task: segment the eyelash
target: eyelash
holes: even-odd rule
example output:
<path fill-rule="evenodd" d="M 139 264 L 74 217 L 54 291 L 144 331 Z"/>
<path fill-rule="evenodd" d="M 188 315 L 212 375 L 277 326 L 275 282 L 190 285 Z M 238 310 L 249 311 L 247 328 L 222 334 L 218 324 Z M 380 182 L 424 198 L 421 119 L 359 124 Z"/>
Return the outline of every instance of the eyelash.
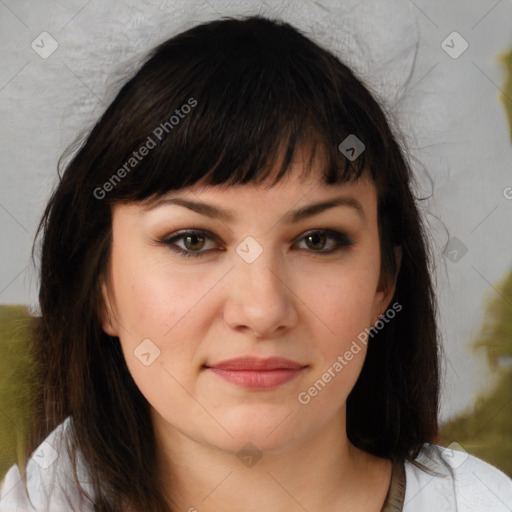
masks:
<path fill-rule="evenodd" d="M 183 249 L 177 246 L 175 242 L 184 238 L 190 235 L 201 235 L 207 240 L 216 242 L 216 237 L 210 232 L 202 230 L 186 230 L 178 234 L 159 240 L 159 243 L 166 245 L 170 249 L 175 252 L 186 257 L 201 257 L 209 250 L 196 251 L 196 252 Z M 327 239 L 330 238 L 336 241 L 336 246 L 334 249 L 317 251 L 306 249 L 315 254 L 322 255 L 332 254 L 344 248 L 351 247 L 354 243 L 351 238 L 344 233 L 328 229 L 314 229 L 306 232 L 298 239 L 300 241 L 313 234 L 321 234 L 326 235 Z"/>

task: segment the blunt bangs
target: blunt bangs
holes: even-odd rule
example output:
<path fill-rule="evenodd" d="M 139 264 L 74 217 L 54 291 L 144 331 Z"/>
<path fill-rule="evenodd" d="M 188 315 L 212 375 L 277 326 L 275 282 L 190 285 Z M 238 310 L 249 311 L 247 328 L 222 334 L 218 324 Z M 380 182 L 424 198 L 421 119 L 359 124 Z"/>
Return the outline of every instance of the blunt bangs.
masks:
<path fill-rule="evenodd" d="M 90 142 L 103 143 L 103 149 L 91 167 L 91 193 L 108 203 L 140 201 L 201 182 L 206 185 L 262 183 L 273 170 L 278 170 L 273 184 L 281 180 L 289 171 L 298 147 L 307 147 L 309 158 L 304 167 L 304 174 L 309 174 L 314 162 L 327 185 L 359 178 L 365 169 L 369 170 L 374 181 L 378 181 L 376 161 L 386 169 L 386 153 L 379 129 L 383 122 L 371 96 L 361 97 L 362 87 L 355 87 L 358 80 L 347 67 L 324 50 L 313 46 L 286 23 L 277 26 L 267 19 L 249 19 L 243 28 L 238 20 L 219 21 L 194 28 L 167 41 L 155 49 L 141 69 L 121 90 L 90 136 Z M 352 162 L 337 148 L 351 133 L 364 143 L 366 149 Z M 219 23 L 227 24 L 224 37 L 217 37 Z"/>

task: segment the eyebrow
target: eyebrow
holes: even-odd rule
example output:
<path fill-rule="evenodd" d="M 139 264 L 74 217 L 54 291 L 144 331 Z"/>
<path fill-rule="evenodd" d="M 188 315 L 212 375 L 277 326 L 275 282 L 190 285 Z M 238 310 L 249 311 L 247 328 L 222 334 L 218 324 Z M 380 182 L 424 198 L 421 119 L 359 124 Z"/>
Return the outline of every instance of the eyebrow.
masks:
<path fill-rule="evenodd" d="M 286 223 L 296 223 L 306 218 L 311 217 L 329 209 L 339 206 L 348 207 L 354 209 L 365 223 L 367 219 L 363 207 L 359 201 L 353 197 L 338 197 L 330 200 L 312 204 L 293 210 L 284 215 L 282 221 Z M 176 205 L 184 207 L 205 216 L 227 222 L 233 222 L 236 218 L 233 212 L 204 202 L 198 202 L 180 198 L 167 198 L 158 200 L 146 210 L 152 210 L 165 205 Z"/>

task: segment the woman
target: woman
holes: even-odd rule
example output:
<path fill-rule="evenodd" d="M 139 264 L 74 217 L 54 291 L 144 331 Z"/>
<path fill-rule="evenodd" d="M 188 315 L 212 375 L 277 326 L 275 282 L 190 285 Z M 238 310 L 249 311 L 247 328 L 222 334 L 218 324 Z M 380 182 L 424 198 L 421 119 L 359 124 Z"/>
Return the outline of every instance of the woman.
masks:
<path fill-rule="evenodd" d="M 512 500 L 512 483 L 503 473 L 476 458 L 436 446 L 439 383 L 437 330 L 426 237 L 411 189 L 411 171 L 382 110 L 366 88 L 343 63 L 287 24 L 258 17 L 219 20 L 195 27 L 161 44 L 110 105 L 68 165 L 43 215 L 39 230 L 43 232 L 40 299 L 42 316 L 36 328 L 36 356 L 45 378 L 41 400 L 45 406 L 34 429 L 34 451 L 28 462 L 26 489 L 17 466 L 11 467 L 2 486 L 1 510 L 189 511 L 334 510 L 340 511 L 507 510 Z"/>

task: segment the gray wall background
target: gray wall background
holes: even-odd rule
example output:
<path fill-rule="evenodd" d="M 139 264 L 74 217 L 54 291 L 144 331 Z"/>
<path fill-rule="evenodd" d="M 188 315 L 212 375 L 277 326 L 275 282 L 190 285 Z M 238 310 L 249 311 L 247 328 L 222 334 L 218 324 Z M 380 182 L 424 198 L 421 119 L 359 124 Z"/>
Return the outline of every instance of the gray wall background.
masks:
<path fill-rule="evenodd" d="M 37 271 L 30 265 L 30 250 L 38 221 L 57 179 L 56 165 L 60 155 L 82 130 L 88 129 L 115 95 L 119 82 L 130 75 L 145 52 L 168 37 L 198 22 L 229 15 L 261 14 L 279 17 L 299 27 L 321 44 L 333 50 L 362 77 L 388 109 L 393 122 L 408 145 L 418 183 L 417 195 L 429 197 L 420 204 L 432 234 L 436 261 L 441 330 L 445 354 L 442 418 L 448 418 L 472 404 L 476 394 L 491 388 L 494 380 L 482 354 L 474 354 L 468 349 L 481 324 L 485 299 L 496 293 L 495 285 L 512 266 L 512 147 L 503 106 L 498 100 L 506 73 L 495 57 L 512 47 L 512 1 L 453 0 L 449 3 L 438 0 L 293 1 L 154 0 L 150 2 L 83 0 L 0 0 L 0 241 L 0 304 L 26 304 L 37 312 Z"/>

